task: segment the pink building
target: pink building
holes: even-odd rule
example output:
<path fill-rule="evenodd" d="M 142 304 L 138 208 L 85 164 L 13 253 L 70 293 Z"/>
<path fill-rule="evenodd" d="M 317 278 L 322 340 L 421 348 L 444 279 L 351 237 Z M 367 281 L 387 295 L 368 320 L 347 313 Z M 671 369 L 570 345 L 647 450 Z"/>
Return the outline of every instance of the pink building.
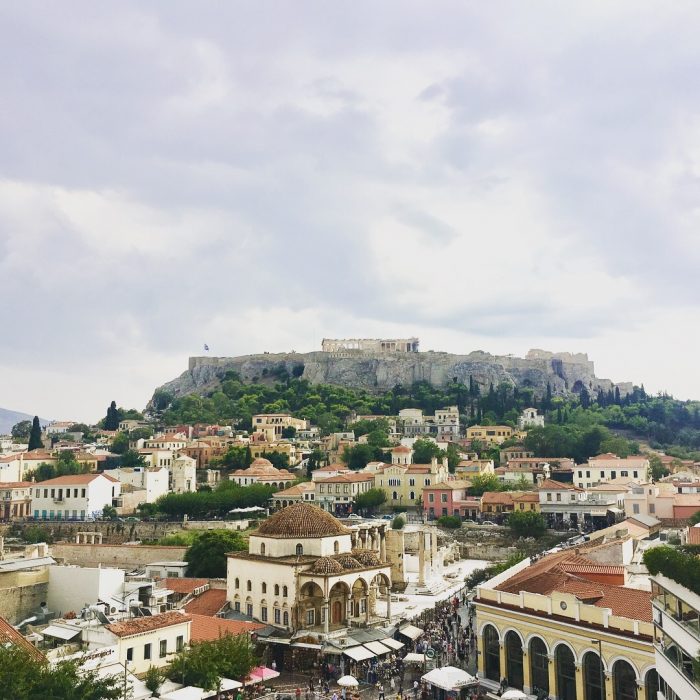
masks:
<path fill-rule="evenodd" d="M 462 519 L 471 518 L 477 518 L 480 514 L 480 502 L 478 498 L 471 497 L 466 493 L 471 483 L 461 480 L 454 480 L 423 487 L 423 506 L 425 518 L 429 520 L 438 518 L 447 515 L 454 515 Z"/>

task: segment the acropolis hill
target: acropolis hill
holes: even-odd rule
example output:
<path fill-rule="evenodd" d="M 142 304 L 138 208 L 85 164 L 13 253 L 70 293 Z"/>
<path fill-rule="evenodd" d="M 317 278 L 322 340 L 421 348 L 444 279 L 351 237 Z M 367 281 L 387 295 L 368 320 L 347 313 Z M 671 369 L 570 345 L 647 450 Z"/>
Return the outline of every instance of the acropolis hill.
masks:
<path fill-rule="evenodd" d="M 531 349 L 524 358 L 492 355 L 480 350 L 461 355 L 433 351 L 419 352 L 417 338 L 402 339 L 373 339 L 323 340 L 324 350 L 306 353 L 269 353 L 232 357 L 190 357 L 187 371 L 161 388 L 177 397 L 191 393 L 206 393 L 216 388 L 227 371 L 236 371 L 243 381 L 252 382 L 275 376 L 283 367 L 291 376 L 299 376 L 313 383 L 325 383 L 380 392 L 389 390 L 398 384 L 405 386 L 417 381 L 426 381 L 436 386 L 444 385 L 455 380 L 468 384 L 470 376 L 484 388 L 504 381 L 521 387 L 532 387 L 537 394 L 543 394 L 550 383 L 553 393 L 561 395 L 578 391 L 585 386 L 589 391 L 606 390 L 618 386 L 623 395 L 632 390 L 632 384 L 625 382 L 616 384 L 609 380 L 595 377 L 593 362 L 585 354 L 557 353 Z"/>

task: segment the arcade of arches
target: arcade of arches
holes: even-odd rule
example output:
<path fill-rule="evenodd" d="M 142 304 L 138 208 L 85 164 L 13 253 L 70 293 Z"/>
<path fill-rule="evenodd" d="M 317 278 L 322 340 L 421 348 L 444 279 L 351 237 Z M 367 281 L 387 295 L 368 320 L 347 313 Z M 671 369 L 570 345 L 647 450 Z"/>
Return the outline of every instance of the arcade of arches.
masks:
<path fill-rule="evenodd" d="M 479 637 L 479 672 L 481 677 L 499 683 L 502 678 L 506 678 L 509 686 L 520 689 L 527 693 L 534 693 L 538 690 L 544 691 L 555 700 L 655 700 L 658 687 L 658 677 L 653 665 L 653 650 L 646 666 L 640 671 L 631 660 L 621 658 L 619 645 L 603 644 L 603 661 L 602 665 L 598 651 L 589 649 L 577 654 L 568 642 L 557 640 L 551 649 L 545 638 L 532 633 L 526 641 L 514 628 L 500 632 L 494 624 L 487 623 L 481 629 Z M 586 635 L 586 641 L 591 642 Z"/>

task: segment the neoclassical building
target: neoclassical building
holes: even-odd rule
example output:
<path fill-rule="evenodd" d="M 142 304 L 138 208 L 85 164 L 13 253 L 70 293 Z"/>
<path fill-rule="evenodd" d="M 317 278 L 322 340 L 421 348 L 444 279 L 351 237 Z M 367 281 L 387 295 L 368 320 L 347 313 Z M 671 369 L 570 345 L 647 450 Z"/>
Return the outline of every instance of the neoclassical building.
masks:
<path fill-rule="evenodd" d="M 233 609 L 243 612 L 262 622 L 282 628 L 293 633 L 301 632 L 321 639 L 334 632 L 352 625 L 385 624 L 390 614 L 391 565 L 386 562 L 385 524 L 359 530 L 350 530 L 329 513 L 310 503 L 300 502 L 286 507 L 267 518 L 249 539 L 249 552 L 228 553 L 227 584 L 227 597 Z M 387 615 L 378 616 L 376 603 L 379 595 L 387 597 Z"/>
<path fill-rule="evenodd" d="M 543 689 L 553 700 L 657 700 L 658 680 L 652 643 L 653 630 L 650 592 L 622 585 L 626 576 L 623 565 L 602 563 L 610 557 L 610 552 L 600 551 L 597 555 L 595 546 L 588 551 L 567 550 L 546 556 L 534 563 L 522 562 L 478 588 L 475 600 L 478 641 L 478 675 L 495 686 L 504 677 L 511 686 L 530 694 Z"/>
<path fill-rule="evenodd" d="M 230 475 L 229 479 L 242 486 L 246 486 L 254 484 L 260 484 L 269 485 L 279 489 L 290 488 L 296 477 L 286 469 L 276 469 L 269 460 L 259 457 L 253 461 L 247 469 L 240 469 L 235 471 Z"/>

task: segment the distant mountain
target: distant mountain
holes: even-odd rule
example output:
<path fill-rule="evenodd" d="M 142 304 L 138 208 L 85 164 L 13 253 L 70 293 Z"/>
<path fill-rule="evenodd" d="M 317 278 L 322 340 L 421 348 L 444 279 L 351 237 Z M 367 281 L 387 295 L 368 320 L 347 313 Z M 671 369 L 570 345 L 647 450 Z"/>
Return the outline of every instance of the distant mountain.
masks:
<path fill-rule="evenodd" d="M 32 420 L 34 416 L 23 413 L 0 408 L 0 435 L 9 435 L 13 426 L 17 423 L 23 420 Z M 41 418 L 40 419 L 42 426 L 47 424 L 51 421 Z"/>

